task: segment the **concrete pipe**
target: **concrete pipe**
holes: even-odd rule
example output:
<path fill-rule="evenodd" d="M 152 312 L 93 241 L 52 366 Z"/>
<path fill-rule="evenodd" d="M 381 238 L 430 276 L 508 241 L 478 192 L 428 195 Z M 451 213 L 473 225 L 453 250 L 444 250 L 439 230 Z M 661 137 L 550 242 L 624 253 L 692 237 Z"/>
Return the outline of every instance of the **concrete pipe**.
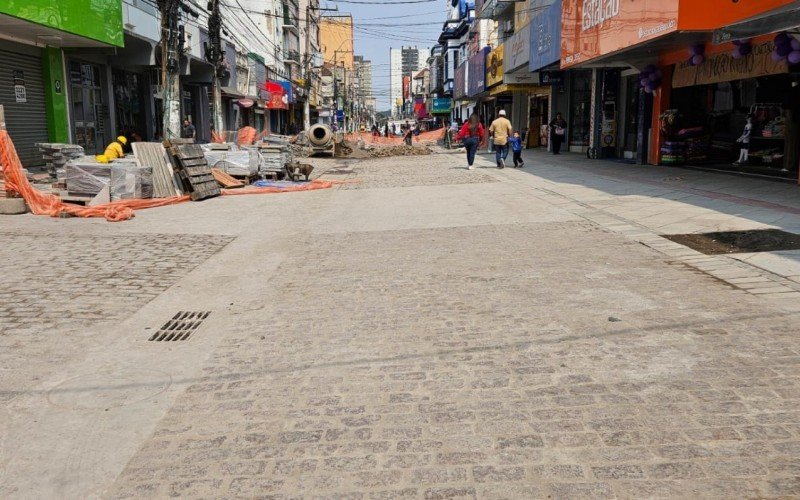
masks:
<path fill-rule="evenodd" d="M 324 124 L 314 124 L 309 128 L 307 135 L 308 140 L 313 146 L 322 147 L 326 146 L 333 140 L 333 132 L 330 127 Z"/>

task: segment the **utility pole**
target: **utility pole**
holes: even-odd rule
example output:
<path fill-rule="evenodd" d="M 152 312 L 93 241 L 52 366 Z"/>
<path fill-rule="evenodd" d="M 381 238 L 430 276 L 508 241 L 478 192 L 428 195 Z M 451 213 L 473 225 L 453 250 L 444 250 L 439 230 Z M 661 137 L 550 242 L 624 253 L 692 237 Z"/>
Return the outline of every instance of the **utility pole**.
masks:
<path fill-rule="evenodd" d="M 209 42 L 206 47 L 206 60 L 214 66 L 214 74 L 212 80 L 212 122 L 215 133 L 221 137 L 224 126 L 223 121 L 221 87 L 221 79 L 224 75 L 226 69 L 224 65 L 224 57 L 225 53 L 222 49 L 222 42 L 221 37 L 222 25 L 219 4 L 219 0 L 210 0 L 208 5 L 210 12 L 208 22 L 209 38 Z"/>
<path fill-rule="evenodd" d="M 179 24 L 180 12 L 180 0 L 157 0 L 161 16 L 161 52 L 162 74 L 161 82 L 163 98 L 163 139 L 179 136 L 181 127 L 180 113 L 181 91 L 179 74 L 181 57 L 183 55 L 184 35 L 182 28 Z"/>
<path fill-rule="evenodd" d="M 306 92 L 306 98 L 303 111 L 303 124 L 305 131 L 311 128 L 310 118 L 310 101 L 311 79 L 311 33 L 310 29 L 311 23 L 311 3 L 309 2 L 306 7 L 305 51 L 304 78 L 304 85 Z"/>

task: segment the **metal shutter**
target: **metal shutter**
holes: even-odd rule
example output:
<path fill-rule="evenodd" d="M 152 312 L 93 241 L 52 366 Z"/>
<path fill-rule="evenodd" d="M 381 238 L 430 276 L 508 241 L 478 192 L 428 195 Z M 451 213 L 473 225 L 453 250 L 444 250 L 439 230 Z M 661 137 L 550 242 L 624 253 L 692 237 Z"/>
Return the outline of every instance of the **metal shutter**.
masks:
<path fill-rule="evenodd" d="M 27 167 L 44 165 L 44 161 L 35 144 L 41 142 L 48 142 L 48 137 L 45 105 L 43 67 L 41 57 L 0 50 L 0 103 L 4 106 L 7 129 L 23 165 Z M 23 103 L 16 103 L 14 87 L 14 70 L 22 70 L 24 78 L 27 102 Z"/>

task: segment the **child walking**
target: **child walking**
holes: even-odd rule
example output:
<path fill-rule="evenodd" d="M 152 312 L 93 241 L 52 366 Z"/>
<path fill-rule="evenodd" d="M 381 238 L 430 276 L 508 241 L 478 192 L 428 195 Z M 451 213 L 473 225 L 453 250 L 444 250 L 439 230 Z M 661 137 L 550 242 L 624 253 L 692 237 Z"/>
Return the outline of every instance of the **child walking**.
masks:
<path fill-rule="evenodd" d="M 522 144 L 519 132 L 514 130 L 513 136 L 508 141 L 508 143 L 511 148 L 513 155 L 514 168 L 524 168 L 524 163 L 521 156 L 522 148 Z"/>

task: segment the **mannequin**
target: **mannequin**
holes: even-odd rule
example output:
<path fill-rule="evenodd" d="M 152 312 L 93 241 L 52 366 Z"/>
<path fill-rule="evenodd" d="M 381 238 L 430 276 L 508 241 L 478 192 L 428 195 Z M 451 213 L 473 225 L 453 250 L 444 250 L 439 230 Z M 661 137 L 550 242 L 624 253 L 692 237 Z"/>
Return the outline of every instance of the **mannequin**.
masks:
<path fill-rule="evenodd" d="M 736 165 L 746 164 L 748 162 L 750 139 L 753 126 L 753 115 L 749 114 L 747 117 L 747 122 L 744 128 L 742 135 L 738 138 L 736 142 L 741 144 L 740 149 L 740 155 L 738 160 L 733 164 Z"/>

